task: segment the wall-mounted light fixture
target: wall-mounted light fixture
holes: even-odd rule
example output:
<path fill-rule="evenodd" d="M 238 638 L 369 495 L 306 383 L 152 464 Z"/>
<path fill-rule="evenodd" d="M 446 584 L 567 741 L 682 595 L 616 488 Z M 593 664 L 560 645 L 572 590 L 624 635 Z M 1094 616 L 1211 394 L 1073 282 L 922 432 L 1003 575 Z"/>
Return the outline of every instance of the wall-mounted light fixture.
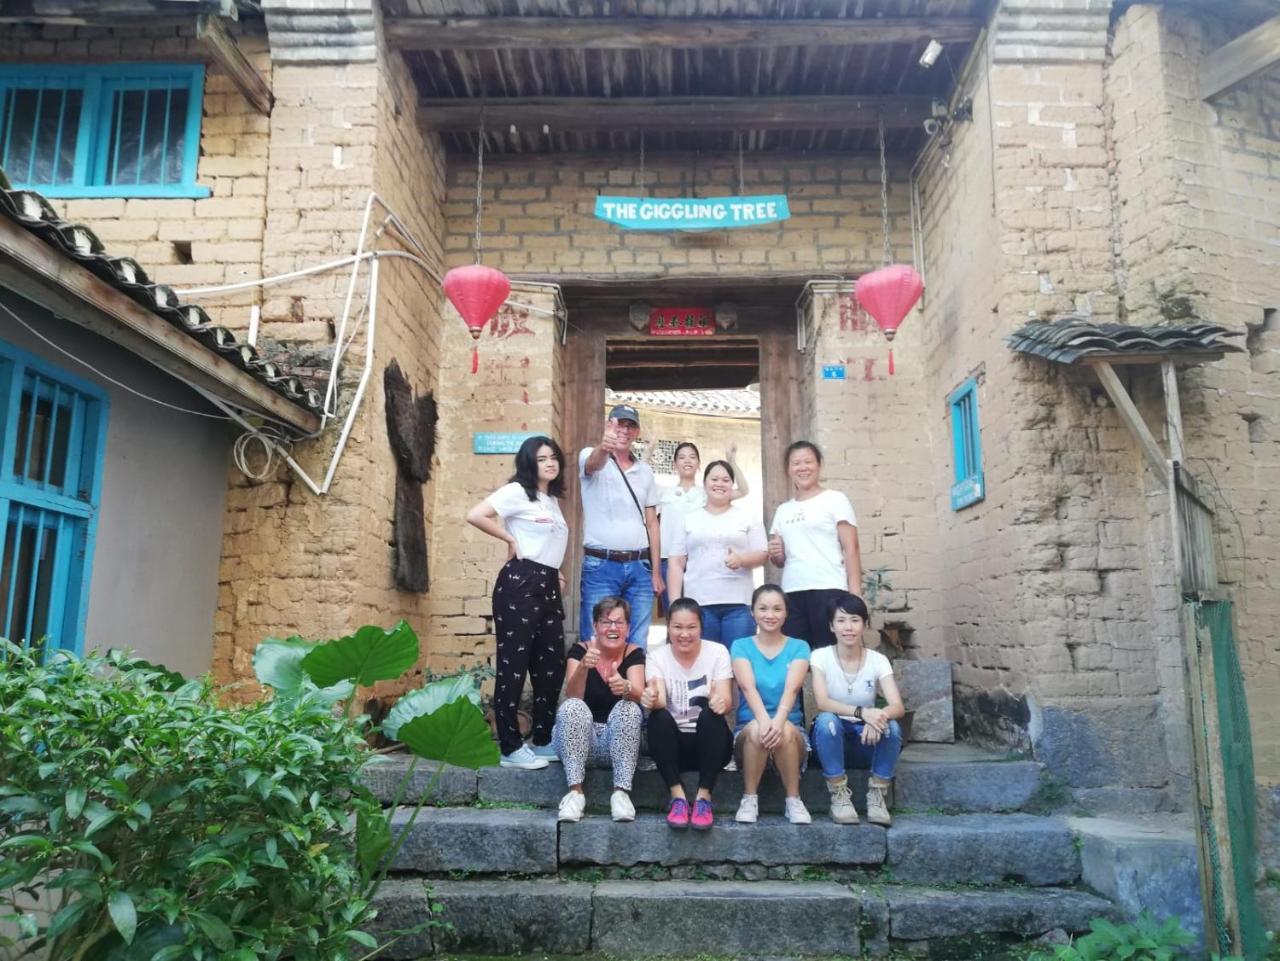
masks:
<path fill-rule="evenodd" d="M 920 66 L 927 69 L 933 67 L 936 62 L 943 51 L 943 45 L 934 39 L 931 39 L 920 57 L 918 62 Z"/>

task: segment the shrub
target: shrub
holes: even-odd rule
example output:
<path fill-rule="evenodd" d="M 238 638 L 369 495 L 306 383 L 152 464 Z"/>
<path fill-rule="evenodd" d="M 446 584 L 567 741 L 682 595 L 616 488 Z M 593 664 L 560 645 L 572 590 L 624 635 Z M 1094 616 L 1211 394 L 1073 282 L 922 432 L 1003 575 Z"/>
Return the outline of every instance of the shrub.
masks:
<path fill-rule="evenodd" d="M 119 655 L 55 656 L 48 661 L 0 640 L 0 921 L 7 930 L 0 943 L 23 952 L 46 950 L 51 961 L 224 961 L 288 958 L 294 961 L 348 961 L 378 947 L 364 929 L 375 916 L 372 900 L 409 828 L 393 839 L 388 818 L 359 778 L 369 758 L 362 719 L 351 718 L 357 686 L 400 676 L 417 661 L 418 640 L 404 623 L 390 630 L 363 628 L 350 637 L 314 644 L 295 638 L 261 644 L 254 665 L 260 679 L 276 691 L 272 700 L 247 707 L 223 708 L 207 681 L 185 681 L 159 667 Z M 474 767 L 497 762 L 497 753 L 480 711 L 473 681 L 463 677 L 415 691 L 417 708 L 397 715 L 400 737 L 417 755 Z"/>
<path fill-rule="evenodd" d="M 1189 948 L 1195 941 L 1194 936 L 1182 928 L 1178 918 L 1172 916 L 1161 923 L 1149 914 L 1143 913 L 1135 923 L 1115 924 L 1103 918 L 1094 919 L 1090 924 L 1091 931 L 1068 945 L 1059 946 L 1052 955 L 1053 961 L 1172 961 L 1190 956 Z M 1049 955 L 1036 954 L 1028 961 L 1048 961 Z"/>

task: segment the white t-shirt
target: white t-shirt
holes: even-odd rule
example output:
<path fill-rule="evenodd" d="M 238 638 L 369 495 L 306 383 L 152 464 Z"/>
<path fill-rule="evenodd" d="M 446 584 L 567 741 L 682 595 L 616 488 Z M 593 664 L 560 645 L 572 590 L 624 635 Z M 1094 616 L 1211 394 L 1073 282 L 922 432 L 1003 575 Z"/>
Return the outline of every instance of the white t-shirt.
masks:
<path fill-rule="evenodd" d="M 674 552 L 669 549 L 683 525 L 684 518 L 691 512 L 706 505 L 705 489 L 697 484 L 686 490 L 677 485 L 673 488 L 665 488 L 660 495 L 658 506 L 660 521 L 661 557 L 668 558 Z"/>
<path fill-rule="evenodd" d="M 648 678 L 660 678 L 666 683 L 667 707 L 681 731 L 694 732 L 701 709 L 707 706 L 713 682 L 733 677 L 729 650 L 724 645 L 711 641 L 702 641 L 699 653 L 692 666 L 686 669 L 677 662 L 671 646 L 667 644 L 647 657 L 646 669 Z"/>
<path fill-rule="evenodd" d="M 781 586 L 785 592 L 821 589 L 848 589 L 848 577 L 837 531 L 838 523 L 844 521 L 856 527 L 857 523 L 851 503 L 844 494 L 827 488 L 814 497 L 801 501 L 793 499 L 781 504 L 776 510 L 770 532 L 782 536 L 786 554 Z"/>
<path fill-rule="evenodd" d="M 685 513 L 683 527 L 676 535 L 670 551 L 672 556 L 686 555 L 683 593 L 703 604 L 749 604 L 753 588 L 752 571 L 747 569 L 732 570 L 725 565 L 726 554 L 730 548 L 739 553 L 766 550 L 767 541 L 761 521 L 746 509 L 732 504 L 723 513 L 715 514 L 703 508 Z"/>
<path fill-rule="evenodd" d="M 595 474 L 587 475 L 584 465 L 594 449 L 588 446 L 579 453 L 579 472 L 583 517 L 583 546 L 619 551 L 648 550 L 648 537 L 643 518 L 627 488 L 628 482 L 641 508 L 656 507 L 658 500 L 657 486 L 651 467 L 637 460 L 626 471 L 626 483 L 617 464 L 608 460 Z"/>
<path fill-rule="evenodd" d="M 821 671 L 827 684 L 828 695 L 836 701 L 864 708 L 874 707 L 877 684 L 881 679 L 893 675 L 892 665 L 884 655 L 874 650 L 866 649 L 862 665 L 855 675 L 848 674 L 841 665 L 836 653 L 836 647 L 832 645 L 816 649 L 811 656 L 811 670 L 815 672 Z M 853 715 L 840 715 L 844 719 L 854 721 Z"/>
<path fill-rule="evenodd" d="M 515 539 L 521 557 L 557 569 L 562 565 L 567 545 L 568 529 L 557 499 L 539 491 L 536 501 L 531 501 L 521 484 L 513 482 L 505 485 L 485 499 L 502 518 L 507 529 Z"/>

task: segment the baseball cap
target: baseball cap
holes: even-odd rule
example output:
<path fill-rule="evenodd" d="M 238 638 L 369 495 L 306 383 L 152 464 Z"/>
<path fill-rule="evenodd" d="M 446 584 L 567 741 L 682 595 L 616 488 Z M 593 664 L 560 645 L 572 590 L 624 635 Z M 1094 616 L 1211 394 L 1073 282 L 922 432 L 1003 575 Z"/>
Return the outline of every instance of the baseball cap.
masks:
<path fill-rule="evenodd" d="M 638 425 L 640 421 L 638 413 L 634 407 L 625 404 L 613 406 L 609 414 L 609 419 L 618 420 L 630 420 Z"/>

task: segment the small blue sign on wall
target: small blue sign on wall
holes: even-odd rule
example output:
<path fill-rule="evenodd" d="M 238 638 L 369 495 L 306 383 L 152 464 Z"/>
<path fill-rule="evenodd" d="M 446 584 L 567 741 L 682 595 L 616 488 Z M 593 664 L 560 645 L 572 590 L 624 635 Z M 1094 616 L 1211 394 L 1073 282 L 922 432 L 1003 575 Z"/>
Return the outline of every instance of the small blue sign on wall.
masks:
<path fill-rule="evenodd" d="M 473 437 L 473 453 L 486 455 L 505 454 L 513 454 L 517 452 L 524 441 L 531 437 L 538 436 L 538 432 L 474 432 Z"/>
<path fill-rule="evenodd" d="M 753 227 L 788 219 L 790 214 L 786 195 L 764 195 L 705 198 L 665 198 L 609 196 L 601 195 L 596 198 L 595 216 L 629 230 L 709 230 Z"/>
<path fill-rule="evenodd" d="M 842 364 L 837 365 L 824 365 L 822 369 L 822 378 L 825 380 L 846 380 L 846 366 Z"/>

